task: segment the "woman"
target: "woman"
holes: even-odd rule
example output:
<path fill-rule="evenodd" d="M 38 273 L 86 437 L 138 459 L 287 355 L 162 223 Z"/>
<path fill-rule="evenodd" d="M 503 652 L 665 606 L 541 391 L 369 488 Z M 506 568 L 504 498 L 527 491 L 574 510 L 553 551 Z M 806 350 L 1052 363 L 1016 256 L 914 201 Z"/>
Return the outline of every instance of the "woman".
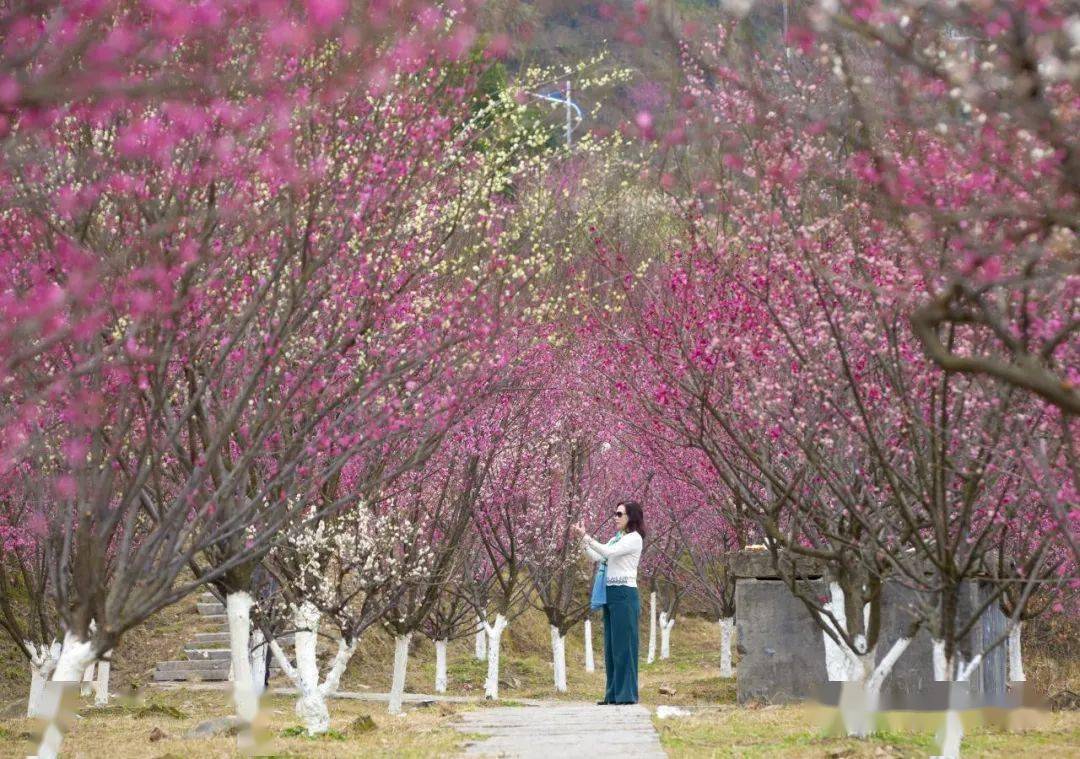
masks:
<path fill-rule="evenodd" d="M 632 704 L 638 702 L 638 666 L 640 602 L 637 590 L 637 569 L 645 535 L 642 507 L 638 502 L 623 502 L 617 504 L 615 511 L 617 532 L 615 537 L 605 545 L 588 536 L 582 525 L 576 525 L 576 529 L 582 537 L 584 550 L 594 561 L 606 564 L 604 584 L 606 595 L 603 608 L 606 690 L 604 700 L 598 704 Z"/>

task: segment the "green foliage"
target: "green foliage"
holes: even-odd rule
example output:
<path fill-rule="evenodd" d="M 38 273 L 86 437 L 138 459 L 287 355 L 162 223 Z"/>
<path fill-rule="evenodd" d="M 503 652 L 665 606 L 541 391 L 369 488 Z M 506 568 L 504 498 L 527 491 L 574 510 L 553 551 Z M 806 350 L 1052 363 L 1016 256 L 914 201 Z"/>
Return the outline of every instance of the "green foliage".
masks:
<path fill-rule="evenodd" d="M 696 699 L 713 702 L 735 704 L 737 697 L 736 681 L 732 678 L 711 677 L 695 681 L 688 686 L 689 695 Z"/>
<path fill-rule="evenodd" d="M 311 740 L 321 740 L 344 741 L 348 739 L 340 730 L 329 729 L 324 733 L 313 735 L 308 734 L 305 727 L 298 725 L 283 729 L 280 733 L 281 737 L 292 738 L 303 738 Z"/>
<path fill-rule="evenodd" d="M 485 154 L 510 155 L 520 151 L 529 156 L 542 155 L 558 148 L 560 130 L 546 119 L 537 102 L 532 99 L 523 105 L 519 105 L 513 100 L 506 70 L 502 63 L 496 63 L 485 66 L 479 76 L 472 109 L 475 124 L 479 130 L 489 132 L 486 136 L 477 142 L 477 149 Z"/>
<path fill-rule="evenodd" d="M 354 719 L 348 730 L 353 733 L 365 733 L 373 731 L 377 729 L 377 725 L 371 716 L 367 714 L 361 714 Z"/>
<path fill-rule="evenodd" d="M 158 703 L 150 703 L 136 709 L 133 715 L 137 718 L 145 718 L 162 716 L 180 720 L 189 719 L 190 715 L 177 707 Z"/>
<path fill-rule="evenodd" d="M 144 704 L 122 703 L 105 706 L 97 706 L 88 708 L 82 711 L 83 716 L 131 716 L 138 719 L 147 718 L 165 717 L 180 720 L 190 719 L 190 715 L 177 707 L 156 702 L 151 702 Z"/>
<path fill-rule="evenodd" d="M 508 88 L 508 79 L 506 70 L 502 63 L 496 63 L 488 66 L 480 73 L 477 84 L 477 107 L 474 112 L 488 102 L 496 98 Z"/>
<path fill-rule="evenodd" d="M 447 669 L 448 675 L 454 683 L 483 681 L 486 675 L 487 667 L 487 662 L 475 659 L 475 657 L 469 657 L 455 660 L 451 660 L 447 665 Z"/>

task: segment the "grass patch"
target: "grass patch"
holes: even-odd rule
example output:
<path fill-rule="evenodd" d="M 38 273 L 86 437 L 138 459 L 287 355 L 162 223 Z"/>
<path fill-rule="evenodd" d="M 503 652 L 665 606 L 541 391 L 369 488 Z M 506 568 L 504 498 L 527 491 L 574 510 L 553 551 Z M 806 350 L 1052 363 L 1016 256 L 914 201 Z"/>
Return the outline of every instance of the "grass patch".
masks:
<path fill-rule="evenodd" d="M 367 714 L 362 714 L 357 716 L 349 726 L 349 732 L 352 734 L 362 734 L 372 732 L 378 728 L 372 717 Z"/>
<path fill-rule="evenodd" d="M 325 733 L 309 735 L 305 727 L 301 725 L 295 725 L 279 731 L 279 735 L 286 738 L 302 738 L 308 740 L 324 740 L 343 741 L 347 740 L 345 733 L 334 729 L 328 729 Z"/>
<path fill-rule="evenodd" d="M 798 705 L 751 709 L 727 706 L 703 710 L 688 717 L 654 721 L 669 756 L 679 759 L 705 757 L 780 757 L 786 759 L 884 757 L 924 757 L 935 753 L 934 729 L 939 716 L 928 714 L 896 713 L 883 715 L 881 731 L 866 740 L 858 740 L 837 734 L 830 726 L 833 712 L 809 706 Z M 1080 713 L 1045 715 L 1025 726 L 1022 719 L 1011 727 L 975 725 L 978 712 L 968 717 L 963 744 L 963 756 L 968 757 L 1032 756 L 1035 751 L 1043 759 L 1075 757 L 1075 745 L 1080 745 Z"/>
<path fill-rule="evenodd" d="M 85 709 L 80 713 L 85 717 L 108 716 L 129 716 L 140 719 L 163 717 L 175 720 L 184 720 L 189 719 L 190 715 L 173 705 L 153 701 L 145 704 L 129 703 L 121 703 L 104 706 L 95 706 Z"/>
<path fill-rule="evenodd" d="M 487 666 L 486 661 L 477 660 L 473 655 L 468 657 L 458 658 L 451 662 L 448 662 L 447 669 L 448 678 L 459 683 L 463 681 L 473 681 L 478 679 L 482 680 L 486 676 Z"/>
<path fill-rule="evenodd" d="M 692 681 L 688 687 L 689 695 L 697 700 L 714 702 L 720 704 L 735 704 L 737 697 L 737 685 L 734 679 L 729 678 L 711 677 Z"/>
<path fill-rule="evenodd" d="M 434 709 L 410 710 L 405 718 L 379 718 L 387 713 L 385 704 L 339 699 L 330 701 L 331 733 L 315 740 L 303 734 L 303 728 L 296 728 L 295 697 L 273 696 L 264 699 L 256 730 L 258 744 L 254 755 L 331 759 L 358 757 L 437 757 L 457 755 L 466 738 L 453 727 L 457 712 Z M 184 725 L 162 712 L 138 718 L 131 709 L 103 715 L 89 711 L 85 718 L 77 721 L 64 742 L 63 755 L 85 759 L 159 759 L 170 755 L 187 759 L 194 757 L 240 757 L 236 738 L 225 735 L 201 739 L 186 739 Z M 179 709 L 197 722 L 232 714 L 231 695 L 223 691 L 188 691 L 177 689 L 156 694 L 154 703 Z M 8 733 L 0 743 L 0 759 L 20 759 L 34 752 L 30 732 L 34 727 L 30 720 L 0 720 L 0 727 Z M 364 716 L 378 722 L 378 728 L 364 733 L 353 728 L 354 721 Z M 150 738 L 156 727 L 166 734 L 151 742 Z"/>

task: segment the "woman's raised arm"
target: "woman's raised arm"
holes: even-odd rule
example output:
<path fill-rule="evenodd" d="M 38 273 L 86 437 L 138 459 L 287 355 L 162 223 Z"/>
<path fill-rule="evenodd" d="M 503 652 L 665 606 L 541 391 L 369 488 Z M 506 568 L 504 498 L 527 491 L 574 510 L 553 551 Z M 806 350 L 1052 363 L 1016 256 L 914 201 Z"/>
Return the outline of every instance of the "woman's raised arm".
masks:
<path fill-rule="evenodd" d="M 586 534 L 583 539 L 586 549 L 595 553 L 606 559 L 610 559 L 616 556 L 625 555 L 641 550 L 642 545 L 641 536 L 635 531 L 625 535 L 613 545 L 604 545 Z"/>
<path fill-rule="evenodd" d="M 604 560 L 604 557 L 592 549 L 588 544 L 583 542 L 582 546 L 584 550 L 591 560 L 595 562 L 599 562 Z"/>

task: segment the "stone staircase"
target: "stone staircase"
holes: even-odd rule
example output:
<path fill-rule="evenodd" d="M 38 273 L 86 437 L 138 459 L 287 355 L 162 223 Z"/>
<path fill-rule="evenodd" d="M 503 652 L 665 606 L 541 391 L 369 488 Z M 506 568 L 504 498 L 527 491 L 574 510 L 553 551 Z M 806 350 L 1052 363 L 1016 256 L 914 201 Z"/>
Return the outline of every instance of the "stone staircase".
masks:
<path fill-rule="evenodd" d="M 200 595 L 197 604 L 199 630 L 184 647 L 185 659 L 159 662 L 153 674 L 153 680 L 157 682 L 170 681 L 227 681 L 230 675 L 229 638 L 225 608 L 212 594 L 207 592 Z"/>
<path fill-rule="evenodd" d="M 183 648 L 185 659 L 158 662 L 152 677 L 155 682 L 173 682 L 226 681 L 230 679 L 231 666 L 229 648 L 229 637 L 225 608 L 210 592 L 200 594 L 197 604 L 199 629 Z M 278 674 L 277 662 L 271 661 L 270 676 Z M 283 645 L 291 643 L 292 635 L 280 638 Z"/>

